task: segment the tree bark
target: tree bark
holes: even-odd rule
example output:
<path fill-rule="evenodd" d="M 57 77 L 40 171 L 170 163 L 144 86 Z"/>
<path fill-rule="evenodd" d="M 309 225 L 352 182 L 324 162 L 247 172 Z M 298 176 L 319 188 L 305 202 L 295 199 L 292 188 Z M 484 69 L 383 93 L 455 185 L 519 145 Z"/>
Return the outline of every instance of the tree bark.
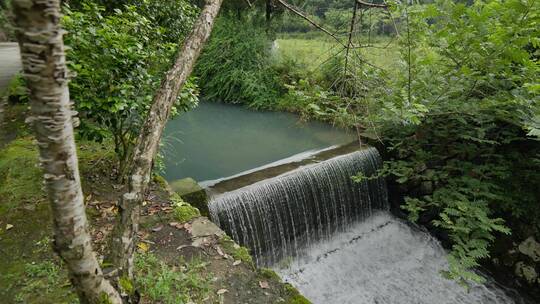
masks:
<path fill-rule="evenodd" d="M 44 172 L 45 186 L 52 208 L 55 235 L 54 248 L 66 264 L 69 272 L 70 279 L 78 294 L 81 303 L 122 303 L 119 294 L 103 276 L 100 266 L 92 249 L 81 188 L 75 144 L 73 133 L 74 116 L 69 99 L 68 78 L 63 41 L 63 31 L 60 25 L 60 0 L 14 0 L 13 5 L 17 30 L 17 38 L 20 44 L 24 75 L 28 84 L 31 113 L 27 120 L 33 126 L 40 151 L 40 162 Z"/>
<path fill-rule="evenodd" d="M 152 165 L 158 149 L 163 130 L 168 119 L 170 111 L 178 96 L 185 82 L 191 73 L 195 63 L 205 43 L 209 37 L 216 17 L 222 4 L 222 0 L 206 0 L 206 4 L 192 30 L 177 55 L 177 59 L 174 65 L 167 73 L 158 91 L 155 96 L 147 118 L 138 139 L 134 150 L 133 159 L 128 178 L 128 192 L 124 194 L 120 201 L 119 208 L 119 217 L 113 231 L 110 259 L 115 268 L 116 276 L 133 278 L 133 256 L 138 228 L 140 207 L 145 195 L 151 175 Z"/>

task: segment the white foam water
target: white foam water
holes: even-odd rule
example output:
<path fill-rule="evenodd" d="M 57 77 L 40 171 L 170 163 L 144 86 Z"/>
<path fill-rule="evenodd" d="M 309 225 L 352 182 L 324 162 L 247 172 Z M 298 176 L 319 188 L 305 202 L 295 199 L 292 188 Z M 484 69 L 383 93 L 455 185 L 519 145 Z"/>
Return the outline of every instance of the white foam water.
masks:
<path fill-rule="evenodd" d="M 287 259 L 273 266 L 283 279 L 298 288 L 300 292 L 315 304 L 502 304 L 525 303 L 520 299 L 507 295 L 503 288 L 492 283 L 472 286 L 468 291 L 454 281 L 445 279 L 440 272 L 447 268 L 446 253 L 438 241 L 429 234 L 398 219 L 386 212 L 378 213 L 363 221 L 350 226 L 346 231 L 339 233 L 328 239 L 306 248 L 302 254 L 293 259 Z"/>

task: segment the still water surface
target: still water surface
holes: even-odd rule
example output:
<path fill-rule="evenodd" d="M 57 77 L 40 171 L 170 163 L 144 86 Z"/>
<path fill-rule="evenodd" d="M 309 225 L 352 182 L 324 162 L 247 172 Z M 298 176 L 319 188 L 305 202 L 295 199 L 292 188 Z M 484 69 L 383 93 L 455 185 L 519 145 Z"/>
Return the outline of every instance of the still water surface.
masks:
<path fill-rule="evenodd" d="M 163 148 L 166 169 L 165 178 L 170 181 L 187 177 L 191 177 L 200 182 L 227 177 L 286 158 L 299 153 L 312 150 L 318 150 L 335 145 L 344 144 L 354 140 L 353 135 L 347 133 L 342 130 L 320 122 L 301 123 L 296 115 L 288 113 L 276 112 L 255 111 L 239 106 L 210 102 L 201 102 L 198 108 L 180 116 L 169 122 L 164 133 Z"/>

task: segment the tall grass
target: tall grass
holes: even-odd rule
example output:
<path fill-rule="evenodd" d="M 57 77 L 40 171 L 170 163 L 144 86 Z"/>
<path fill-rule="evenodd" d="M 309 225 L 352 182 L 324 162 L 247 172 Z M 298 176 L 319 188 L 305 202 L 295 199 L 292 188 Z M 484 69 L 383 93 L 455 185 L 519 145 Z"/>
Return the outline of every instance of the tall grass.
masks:
<path fill-rule="evenodd" d="M 314 73 L 339 52 L 343 50 L 344 47 L 331 38 L 314 34 L 296 34 L 279 35 L 278 43 L 280 56 L 285 59 L 293 59 L 307 66 Z M 369 63 L 384 69 L 393 70 L 399 59 L 399 51 L 397 45 L 391 37 L 383 36 L 371 37 L 370 47 L 355 51 Z M 361 40 L 362 44 L 366 44 L 367 38 L 363 37 Z"/>
<path fill-rule="evenodd" d="M 206 98 L 231 103 L 241 103 L 257 108 L 272 108 L 279 96 L 282 87 L 277 73 L 271 66 L 271 41 L 262 25 L 259 25 L 257 21 L 247 17 L 242 20 L 235 19 L 226 16 L 218 19 L 212 36 L 196 66 L 195 73 L 199 78 L 202 95 Z"/>

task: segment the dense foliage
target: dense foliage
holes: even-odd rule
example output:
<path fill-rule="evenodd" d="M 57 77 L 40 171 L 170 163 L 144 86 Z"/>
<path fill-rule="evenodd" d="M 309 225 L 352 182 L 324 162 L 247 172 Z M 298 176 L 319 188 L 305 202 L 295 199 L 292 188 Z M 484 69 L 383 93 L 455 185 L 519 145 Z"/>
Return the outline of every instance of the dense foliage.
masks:
<path fill-rule="evenodd" d="M 183 0 L 163 2 L 159 1 L 133 1 L 111 11 L 90 1 L 79 1 L 76 10 L 69 7 L 65 7 L 64 25 L 70 34 L 66 36 L 66 44 L 71 47 L 68 53 L 69 69 L 77 74 L 70 84 L 71 97 L 75 102 L 76 109 L 80 112 L 81 122 L 79 134 L 85 138 L 101 141 L 112 138 L 121 167 L 122 173 L 131 154 L 133 146 L 154 94 L 159 86 L 161 79 L 172 63 L 179 44 L 188 31 L 198 10 L 188 2 Z M 179 110 L 187 110 L 197 103 L 197 88 L 193 83 L 189 83 L 179 99 L 177 106 Z"/>
<path fill-rule="evenodd" d="M 396 116 L 402 127 L 390 130 L 388 144 L 397 160 L 389 163 L 391 173 L 399 175 L 398 181 L 405 183 L 423 183 L 434 188 L 434 192 L 407 198 L 406 207 L 414 220 L 423 213 L 437 210 L 438 216 L 432 224 L 447 231 L 453 244 L 448 275 L 463 282 L 479 278 L 467 270 L 478 265 L 478 261 L 489 256 L 489 247 L 498 233 L 510 233 L 501 217 L 512 221 L 517 219 L 540 227 L 538 204 L 540 197 L 534 186 L 540 184 L 540 143 L 537 136 L 540 110 L 538 83 L 539 68 L 538 61 L 540 4 L 536 1 L 477 1 L 471 6 L 444 1 L 431 5 L 409 8 L 403 14 L 410 14 L 410 28 L 404 42 L 404 61 L 411 72 L 402 81 L 398 80 L 396 94 L 384 106 L 381 118 L 392 117 L 388 112 L 408 113 L 407 117 Z"/>
<path fill-rule="evenodd" d="M 0 2 L 0 42 L 7 41 L 12 41 L 14 38 L 14 30 L 12 26 L 10 21 L 11 17 L 11 0 L 8 0 Z"/>
<path fill-rule="evenodd" d="M 293 1 L 287 1 L 309 16 L 312 20 L 337 34 L 347 34 L 350 27 L 351 20 L 353 13 L 354 1 L 342 0 L 333 0 L 329 1 L 323 0 L 297 0 Z M 387 35 L 393 33 L 391 16 L 384 10 L 371 10 L 367 9 L 359 12 L 363 17 L 356 20 L 360 28 L 366 29 L 376 34 L 382 34 Z M 288 11 L 286 11 L 280 16 L 279 29 L 284 32 L 309 32 L 314 30 L 313 26 L 303 19 Z M 369 2 L 381 4 L 385 1 L 370 1 Z"/>
<path fill-rule="evenodd" d="M 197 64 L 195 73 L 200 79 L 201 92 L 206 98 L 231 103 L 243 103 L 256 108 L 271 108 L 277 100 L 281 88 L 277 74 L 271 66 L 271 43 L 263 25 L 257 18 L 244 17 L 239 20 L 229 16 L 225 16 L 218 19 L 210 40 Z"/>
<path fill-rule="evenodd" d="M 376 139 L 385 146 L 389 160 L 381 174 L 392 176 L 406 193 L 404 208 L 409 212 L 411 219 L 433 227 L 451 240 L 450 268 L 445 275 L 462 283 L 481 280 L 480 276 L 470 270 L 478 266 L 481 260 L 490 256 L 490 247 L 498 235 L 511 233 L 509 227 L 530 226 L 538 234 L 540 230 L 540 215 L 537 207 L 540 199 L 536 186 L 540 184 L 540 153 L 539 128 L 540 108 L 538 83 L 540 46 L 540 4 L 537 0 L 519 1 L 485 0 L 471 4 L 440 1 L 427 5 L 404 6 L 393 9 L 399 21 L 401 59 L 396 71 L 382 71 L 367 64 L 353 73 L 356 77 L 343 80 L 359 90 L 353 94 L 339 86 L 329 86 L 318 80 L 304 79 L 291 88 L 296 97 L 286 103 L 289 108 L 297 109 L 306 116 L 332 121 L 355 128 L 365 137 Z M 331 68 L 344 65 L 339 54 Z"/>

